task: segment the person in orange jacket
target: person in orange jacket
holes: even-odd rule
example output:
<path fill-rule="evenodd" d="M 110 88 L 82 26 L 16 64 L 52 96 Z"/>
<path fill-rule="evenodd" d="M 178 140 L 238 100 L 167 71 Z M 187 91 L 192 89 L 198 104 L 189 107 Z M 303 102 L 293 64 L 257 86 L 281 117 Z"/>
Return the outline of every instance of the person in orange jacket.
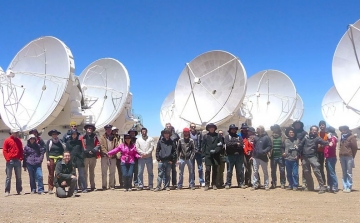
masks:
<path fill-rule="evenodd" d="M 244 183 L 245 187 L 252 187 L 252 183 L 251 179 L 252 173 L 252 162 L 251 160 L 253 148 L 253 139 L 255 135 L 255 129 L 252 127 L 248 127 L 244 122 L 241 127 L 241 133 L 243 137 L 244 149 L 244 170 L 245 174 Z"/>

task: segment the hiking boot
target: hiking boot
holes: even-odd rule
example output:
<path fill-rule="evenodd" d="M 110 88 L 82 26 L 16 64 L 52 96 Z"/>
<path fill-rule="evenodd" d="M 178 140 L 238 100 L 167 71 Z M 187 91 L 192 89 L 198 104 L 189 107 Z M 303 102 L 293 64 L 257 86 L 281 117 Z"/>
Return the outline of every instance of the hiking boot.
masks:
<path fill-rule="evenodd" d="M 157 187 L 152 191 L 156 192 L 160 191 L 160 188 Z"/>
<path fill-rule="evenodd" d="M 230 187 L 231 186 L 227 185 L 226 184 L 225 189 L 230 189 Z"/>
<path fill-rule="evenodd" d="M 205 186 L 204 189 L 204 191 L 208 191 L 209 190 L 209 186 Z"/>
<path fill-rule="evenodd" d="M 212 188 L 213 190 L 217 190 L 217 186 L 215 185 L 213 185 Z"/>
<path fill-rule="evenodd" d="M 285 185 L 283 184 L 281 184 L 281 189 L 285 189 Z"/>

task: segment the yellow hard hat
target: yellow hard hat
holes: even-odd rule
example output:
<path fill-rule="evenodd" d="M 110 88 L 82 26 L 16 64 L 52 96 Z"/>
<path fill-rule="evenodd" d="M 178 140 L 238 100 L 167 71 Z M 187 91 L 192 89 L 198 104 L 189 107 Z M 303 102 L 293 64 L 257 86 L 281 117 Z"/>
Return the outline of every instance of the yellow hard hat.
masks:
<path fill-rule="evenodd" d="M 77 123 L 75 121 L 71 121 L 70 124 L 70 126 L 74 126 L 73 125 L 77 126 Z"/>

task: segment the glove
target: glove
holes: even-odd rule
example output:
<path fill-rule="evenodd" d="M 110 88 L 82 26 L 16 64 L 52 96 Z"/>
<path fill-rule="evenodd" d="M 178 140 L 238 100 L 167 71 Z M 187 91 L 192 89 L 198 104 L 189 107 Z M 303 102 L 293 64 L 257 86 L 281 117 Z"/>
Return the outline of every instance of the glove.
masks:
<path fill-rule="evenodd" d="M 215 150 L 210 150 L 211 155 L 212 154 L 215 153 Z"/>

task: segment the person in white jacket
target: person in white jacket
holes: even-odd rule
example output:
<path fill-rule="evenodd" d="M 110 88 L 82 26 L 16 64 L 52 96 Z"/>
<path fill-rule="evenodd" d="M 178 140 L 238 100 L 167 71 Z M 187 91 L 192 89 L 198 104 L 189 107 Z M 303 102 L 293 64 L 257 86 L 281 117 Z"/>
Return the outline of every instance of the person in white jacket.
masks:
<path fill-rule="evenodd" d="M 142 190 L 144 186 L 143 177 L 144 170 L 145 166 L 145 164 L 148 172 L 148 182 L 149 190 L 153 190 L 153 177 L 154 179 L 153 170 L 153 165 L 152 152 L 154 149 L 154 140 L 153 138 L 148 136 L 147 133 L 147 129 L 142 127 L 141 132 L 142 137 L 141 137 L 136 140 L 136 147 L 137 151 L 141 156 L 141 157 L 138 161 L 138 190 Z"/>

